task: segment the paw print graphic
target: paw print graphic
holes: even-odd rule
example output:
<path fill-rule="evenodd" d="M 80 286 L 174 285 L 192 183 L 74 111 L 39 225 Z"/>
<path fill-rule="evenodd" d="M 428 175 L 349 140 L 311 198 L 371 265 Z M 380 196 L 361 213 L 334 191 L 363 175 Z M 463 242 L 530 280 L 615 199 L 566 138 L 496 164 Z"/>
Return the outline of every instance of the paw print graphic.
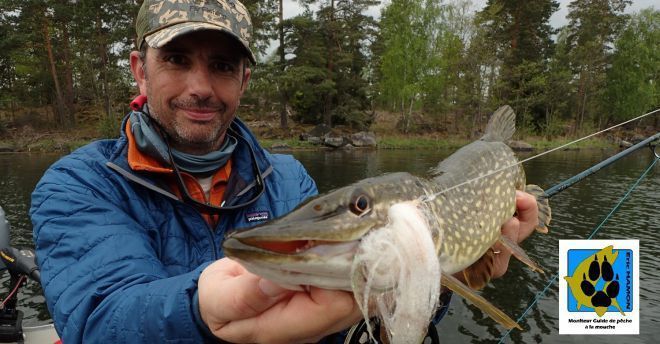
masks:
<path fill-rule="evenodd" d="M 591 303 L 595 307 L 609 307 L 614 299 L 618 296 L 620 287 L 618 274 L 615 275 L 612 266 L 608 261 L 606 256 L 603 256 L 603 262 L 598 262 L 598 256 L 594 254 L 594 259 L 590 264 L 588 274 L 583 274 L 583 279 L 580 285 L 580 289 L 586 296 L 590 297 Z M 605 282 L 604 289 L 596 291 L 596 286 L 601 278 Z"/>

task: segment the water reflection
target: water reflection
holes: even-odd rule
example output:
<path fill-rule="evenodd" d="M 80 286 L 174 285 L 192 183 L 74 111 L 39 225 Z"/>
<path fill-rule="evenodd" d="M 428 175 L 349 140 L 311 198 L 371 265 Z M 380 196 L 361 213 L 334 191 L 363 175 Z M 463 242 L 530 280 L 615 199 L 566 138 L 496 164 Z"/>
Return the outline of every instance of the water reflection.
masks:
<path fill-rule="evenodd" d="M 7 219 L 11 225 L 11 245 L 17 247 L 33 247 L 32 238 L 31 224 L 27 215 L 29 208 L 31 192 L 47 167 L 57 160 L 59 156 L 55 155 L 35 154 L 0 154 L 0 204 L 6 212 Z M 47 323 L 50 317 L 46 307 L 41 288 L 37 283 L 29 282 L 19 295 L 18 307 L 25 313 L 24 324 L 28 326 Z M 4 273 L 0 275 L 1 292 L 3 296 L 8 292 L 9 274 Z"/>
<path fill-rule="evenodd" d="M 585 239 L 608 213 L 652 160 L 648 152 L 641 151 L 626 158 L 554 197 L 551 201 L 553 220 L 549 235 L 535 235 L 524 243 L 523 248 L 547 271 L 544 276 L 532 272 L 515 260 L 506 276 L 493 282 L 482 294 L 515 319 L 522 315 L 529 303 L 558 270 L 558 239 Z M 521 322 L 524 331 L 514 331 L 506 342 L 525 343 L 537 342 L 574 343 L 591 340 L 601 343 L 650 343 L 655 336 L 660 335 L 660 296 L 656 292 L 660 287 L 660 275 L 657 254 L 660 250 L 660 210 L 658 212 L 660 179 L 657 172 L 652 172 L 632 196 L 597 234 L 596 239 L 639 239 L 641 248 L 640 285 L 641 307 L 640 336 L 559 336 L 557 330 L 558 308 L 557 281 L 550 287 L 546 294 Z M 317 183 L 320 191 L 324 192 L 364 178 L 391 172 L 405 171 L 425 177 L 450 151 L 370 151 L 356 150 L 351 152 L 338 151 L 330 152 L 302 151 L 293 153 L 303 163 Z M 31 228 L 27 215 L 30 193 L 44 170 L 59 157 L 51 155 L 0 154 L 0 203 L 6 211 L 13 228 L 12 243 L 19 246 L 31 246 Z M 447 317 L 440 323 L 439 329 L 444 343 L 495 343 L 506 331 L 489 319 L 478 309 L 455 297 Z M 609 151 L 566 151 L 551 154 L 524 164 L 529 181 L 547 189 L 613 154 Z M 49 319 L 39 286 L 30 282 L 18 304 L 25 312 L 27 325 L 42 324 Z M 3 293 L 7 291 L 7 273 L 0 280 L 4 286 Z"/>

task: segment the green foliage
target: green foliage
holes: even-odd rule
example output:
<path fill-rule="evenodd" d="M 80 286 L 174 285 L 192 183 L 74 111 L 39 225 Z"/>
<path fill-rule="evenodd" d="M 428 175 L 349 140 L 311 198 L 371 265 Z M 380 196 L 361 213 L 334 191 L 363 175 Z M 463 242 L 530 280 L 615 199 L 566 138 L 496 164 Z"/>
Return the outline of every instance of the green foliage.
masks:
<path fill-rule="evenodd" d="M 478 15 L 477 19 L 487 38 L 491 40 L 495 47 L 495 56 L 500 62 L 500 71 L 497 79 L 493 86 L 495 104 L 510 104 L 518 113 L 518 125 L 523 131 L 532 132 L 538 131 L 546 112 L 544 95 L 547 85 L 548 79 L 546 75 L 547 63 L 554 47 L 551 36 L 554 32 L 549 23 L 549 19 L 559 6 L 556 0 L 538 0 L 526 1 L 504 0 L 489 0 L 487 5 Z"/>
<path fill-rule="evenodd" d="M 600 126 L 604 121 L 602 114 L 607 112 L 606 108 L 610 105 L 600 103 L 606 88 L 606 75 L 610 62 L 611 50 L 617 33 L 625 22 L 626 16 L 622 13 L 631 0 L 601 0 L 597 1 L 585 0 L 574 0 L 569 5 L 569 19 L 567 41 L 569 49 L 568 53 L 573 72 L 577 80 L 577 90 L 575 94 L 574 129 L 576 133 L 590 120 Z"/>
<path fill-rule="evenodd" d="M 19 107 L 35 107 L 52 106 L 58 123 L 63 126 L 71 126 L 76 118 L 77 107 L 102 105 L 105 110 L 105 116 L 110 117 L 119 109 L 124 109 L 133 86 L 127 68 L 128 52 L 132 49 L 133 21 L 139 5 L 133 0 L 110 1 L 94 0 L 71 1 L 63 0 L 32 1 L 28 0 L 0 0 L 4 20 L 11 20 L 13 29 L 7 37 L 15 43 L 4 50 L 11 60 L 12 82 L 2 83 L 8 87 L 7 93 L 20 102 Z"/>
<path fill-rule="evenodd" d="M 485 8 L 474 16 L 470 0 L 392 0 L 384 3 L 379 22 L 364 13 L 379 0 L 298 0 L 306 9 L 304 14 L 279 22 L 279 0 L 244 0 L 252 15 L 254 26 L 253 48 L 261 60 L 253 69 L 251 87 L 242 102 L 241 112 L 292 114 L 292 119 L 302 123 L 344 125 L 366 130 L 372 123 L 376 106 L 398 113 L 400 131 L 430 130 L 461 131 L 464 136 L 473 135 L 484 126 L 490 112 L 507 102 L 518 112 L 519 134 L 552 137 L 583 132 L 657 108 L 660 101 L 658 79 L 660 62 L 659 11 L 650 9 L 629 18 L 622 13 L 631 0 L 573 0 L 569 6 L 569 24 L 556 34 L 547 22 L 558 6 L 556 0 L 489 0 Z M 38 116 L 29 122 L 66 127 L 76 119 L 79 125 L 93 124 L 103 138 L 117 136 L 119 121 L 135 91 L 134 82 L 128 68 L 128 53 L 133 49 L 134 19 L 141 2 L 133 0 L 0 0 L 0 111 L 14 118 L 2 120 L 8 125 L 20 123 L 25 112 Z M 279 36 L 280 26 L 283 30 L 283 62 L 280 53 L 265 56 Z"/>
<path fill-rule="evenodd" d="M 103 117 L 98 123 L 98 132 L 101 138 L 117 138 L 120 134 L 120 130 L 121 120 L 105 117 Z"/>
<path fill-rule="evenodd" d="M 247 8 L 250 14 L 253 26 L 253 39 L 251 43 L 253 52 L 264 55 L 268 49 L 271 40 L 276 39 L 277 26 L 278 0 L 243 0 L 242 2 Z"/>
<path fill-rule="evenodd" d="M 607 73 L 607 86 L 602 102 L 609 105 L 605 108 L 610 119 L 614 119 L 619 121 L 631 118 L 657 108 L 660 104 L 660 88 L 658 84 L 660 77 L 660 11 L 648 8 L 633 16 L 615 42 L 615 51 L 612 57 L 612 64 Z"/>
<path fill-rule="evenodd" d="M 311 10 L 285 22 L 285 51 L 287 58 L 283 72 L 273 78 L 284 92 L 297 120 L 304 123 L 345 124 L 362 129 L 370 124 L 370 103 L 368 97 L 368 83 L 366 78 L 369 59 L 364 46 L 373 36 L 375 28 L 373 18 L 364 15 L 363 11 L 378 2 L 363 0 L 350 2 L 344 1 L 323 1 L 315 15 Z"/>

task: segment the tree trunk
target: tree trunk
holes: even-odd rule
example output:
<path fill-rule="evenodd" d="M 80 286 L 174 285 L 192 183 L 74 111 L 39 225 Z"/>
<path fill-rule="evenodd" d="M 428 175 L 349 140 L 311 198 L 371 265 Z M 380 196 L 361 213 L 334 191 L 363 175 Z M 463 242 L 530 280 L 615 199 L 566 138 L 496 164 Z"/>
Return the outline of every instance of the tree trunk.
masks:
<path fill-rule="evenodd" d="M 63 97 L 59 81 L 51 42 L 50 37 L 49 23 L 46 15 L 44 13 L 42 24 L 42 31 L 44 39 L 45 47 L 47 53 L 51 75 L 53 79 L 55 90 L 55 116 L 59 125 L 64 125 L 65 120 L 64 117 L 66 112 L 64 102 L 64 97 Z"/>
<path fill-rule="evenodd" d="M 12 99 L 10 102 L 11 114 L 10 121 L 13 122 L 15 121 L 16 115 L 16 103 L 14 99 L 12 97 Z"/>
<path fill-rule="evenodd" d="M 328 56 L 327 65 L 327 76 L 328 80 L 333 80 L 334 58 L 334 44 L 335 46 L 334 23 L 335 19 L 334 15 L 335 5 L 334 7 L 335 1 L 331 0 L 330 14 L 329 25 L 328 24 L 329 32 Z M 332 113 L 331 109 L 333 100 L 331 94 L 327 94 L 325 98 L 324 114 L 323 117 L 324 122 L 328 127 L 332 127 Z"/>
<path fill-rule="evenodd" d="M 577 93 L 577 110 L 575 116 L 575 121 L 573 127 L 573 135 L 577 135 L 578 131 L 580 130 L 582 121 L 582 117 L 584 113 L 584 109 L 586 98 L 585 73 L 586 73 L 583 69 L 580 73 L 580 78 Z"/>
<path fill-rule="evenodd" d="M 282 75 L 284 75 L 286 67 L 284 39 L 283 7 L 284 0 L 279 0 L 279 39 L 280 43 L 279 50 L 281 69 Z M 287 103 L 287 94 L 283 82 L 280 82 L 280 88 L 279 86 L 280 96 L 280 127 L 284 129 L 288 128 Z"/>
<path fill-rule="evenodd" d="M 412 118 L 412 114 L 414 102 L 414 97 L 411 97 L 410 104 L 407 116 L 406 115 L 405 127 L 404 132 L 407 133 L 409 132 L 411 119 Z"/>
<path fill-rule="evenodd" d="M 101 71 L 102 87 L 101 91 L 104 105 L 105 117 L 108 121 L 112 120 L 113 115 L 111 110 L 109 85 L 107 72 L 108 66 L 108 61 L 107 46 L 105 37 L 102 31 L 102 21 L 99 15 L 97 14 L 96 26 L 98 47 L 99 51 L 98 50 L 101 63 Z"/>
<path fill-rule="evenodd" d="M 579 116 L 579 120 L 578 129 L 581 129 L 583 125 L 586 110 L 587 98 L 587 86 L 585 85 L 583 90 L 582 91 L 582 101 L 581 110 Z"/>
<path fill-rule="evenodd" d="M 63 51 L 63 59 L 65 87 L 64 93 L 65 107 L 66 112 L 64 118 L 66 127 L 72 127 L 75 123 L 74 89 L 71 55 L 71 49 L 69 39 L 69 23 L 63 23 L 62 27 L 63 39 L 62 45 Z"/>

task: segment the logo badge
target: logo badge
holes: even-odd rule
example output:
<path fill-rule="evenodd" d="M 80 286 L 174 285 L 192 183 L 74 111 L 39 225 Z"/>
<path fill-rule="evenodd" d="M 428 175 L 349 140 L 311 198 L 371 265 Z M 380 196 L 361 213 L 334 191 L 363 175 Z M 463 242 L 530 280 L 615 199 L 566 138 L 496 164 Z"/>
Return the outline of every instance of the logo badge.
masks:
<path fill-rule="evenodd" d="M 253 222 L 262 221 L 267 221 L 270 217 L 269 212 L 267 211 L 256 211 L 254 212 L 250 212 L 245 215 L 246 219 L 249 223 Z"/>
<path fill-rule="evenodd" d="M 559 334 L 639 334 L 639 240 L 560 240 L 559 247 L 560 266 L 559 271 Z"/>

